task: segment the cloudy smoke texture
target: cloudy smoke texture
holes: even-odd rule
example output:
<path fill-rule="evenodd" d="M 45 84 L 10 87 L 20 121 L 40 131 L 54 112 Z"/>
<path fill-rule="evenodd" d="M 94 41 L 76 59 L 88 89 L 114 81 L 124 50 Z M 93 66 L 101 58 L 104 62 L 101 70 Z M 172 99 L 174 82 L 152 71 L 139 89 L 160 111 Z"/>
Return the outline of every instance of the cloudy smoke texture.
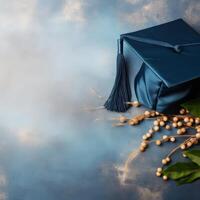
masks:
<path fill-rule="evenodd" d="M 30 112 L 30 117 L 39 112 L 43 115 L 55 112 L 66 115 L 75 113 L 80 108 L 82 104 L 92 104 L 99 103 L 92 99 L 89 93 L 90 88 L 96 88 L 102 95 L 107 96 L 114 80 L 115 67 L 116 40 L 120 33 L 137 30 L 142 28 L 151 26 L 181 17 L 193 25 L 198 31 L 199 27 L 198 22 L 200 6 L 199 1 L 188 1 L 184 0 L 177 2 L 169 0 L 140 0 L 109 1 L 73 0 L 61 0 L 57 1 L 53 0 L 47 1 L 30 0 L 8 1 L 0 0 L 0 33 L 1 45 L 0 49 L 1 67 L 0 81 L 1 93 L 1 110 L 2 118 L 5 118 L 5 113 L 13 116 L 13 113 Z"/>
<path fill-rule="evenodd" d="M 16 146 L 15 142 L 33 147 L 53 145 L 58 148 L 64 144 L 63 150 L 69 152 L 68 156 L 73 160 L 70 156 L 70 151 L 79 156 L 81 166 L 80 173 L 90 167 L 90 163 L 98 163 L 97 158 L 102 158 L 107 150 L 118 153 L 115 148 L 122 148 L 126 138 L 119 136 L 121 144 L 114 140 L 108 129 L 104 130 L 104 126 L 97 130 L 97 125 L 93 124 L 88 129 L 88 124 L 95 117 L 82 111 L 84 106 L 91 107 L 102 105 L 103 101 L 91 94 L 90 89 L 94 88 L 103 96 L 108 96 L 114 80 L 115 70 L 116 41 L 120 33 L 138 30 L 182 17 L 199 31 L 200 27 L 199 22 L 200 2 L 195 0 L 183 0 L 179 1 L 167 0 L 100 0 L 12 0 L 8 1 L 0 0 L 0 72 L 0 114 L 2 134 L 6 134 L 2 138 L 9 141 L 14 138 L 9 147 Z M 140 199 L 151 198 L 158 198 L 161 194 L 156 190 L 153 197 L 148 188 L 143 191 L 139 186 L 136 190 Z M 51 157 L 55 152 L 51 149 L 45 156 L 40 158 Z M 96 146 L 98 142 L 105 148 L 96 150 Z M 15 154 L 12 158 L 14 163 L 19 158 Z M 64 166 L 65 162 L 58 158 L 58 163 Z M 90 152 L 97 152 L 89 157 L 84 156 Z M 63 139 L 60 134 L 65 136 L 67 143 L 63 144 Z M 88 139 L 83 137 L 94 130 Z M 56 170 L 57 166 L 52 165 L 52 170 Z M 72 169 L 76 167 L 67 163 Z M 84 147 L 89 146 L 89 151 Z M 68 178 L 73 182 L 73 177 Z M 73 150 L 68 150 L 69 146 Z M 80 152 L 76 152 L 79 147 Z"/>

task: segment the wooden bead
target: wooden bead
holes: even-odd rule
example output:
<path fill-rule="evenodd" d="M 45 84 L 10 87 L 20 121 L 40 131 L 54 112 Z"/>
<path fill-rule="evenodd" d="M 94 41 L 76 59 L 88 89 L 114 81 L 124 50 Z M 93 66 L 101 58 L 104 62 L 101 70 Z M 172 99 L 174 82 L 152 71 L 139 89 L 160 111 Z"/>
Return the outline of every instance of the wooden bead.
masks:
<path fill-rule="evenodd" d="M 149 133 L 153 133 L 155 131 L 153 129 L 149 129 L 148 131 Z"/>
<path fill-rule="evenodd" d="M 140 149 L 141 152 L 144 152 L 145 150 L 145 148 L 141 146 Z"/>
<path fill-rule="evenodd" d="M 171 126 L 169 125 L 167 125 L 165 126 L 166 130 L 170 130 L 171 128 Z"/>
<path fill-rule="evenodd" d="M 145 111 L 144 114 L 146 117 L 150 117 L 150 111 Z"/>
<path fill-rule="evenodd" d="M 163 165 L 166 165 L 167 164 L 167 160 L 165 159 L 163 159 L 162 162 Z"/>
<path fill-rule="evenodd" d="M 156 172 L 156 176 L 160 177 L 162 174 L 160 172 Z"/>
<path fill-rule="evenodd" d="M 162 139 L 163 137 L 163 140 L 168 140 L 170 138 L 166 135 L 163 135 Z"/>
<path fill-rule="evenodd" d="M 156 119 L 153 124 L 156 126 L 160 125 L 159 124 L 159 123 Z"/>
<path fill-rule="evenodd" d="M 200 133 L 200 128 L 197 128 L 197 132 Z"/>
<path fill-rule="evenodd" d="M 197 133 L 196 136 L 197 139 L 200 139 L 200 133 Z"/>
<path fill-rule="evenodd" d="M 133 104 L 134 107 L 139 107 L 141 105 L 138 101 L 134 101 Z"/>
<path fill-rule="evenodd" d="M 175 140 L 175 137 L 171 137 L 170 140 L 171 142 L 175 142 L 176 138 Z"/>
<path fill-rule="evenodd" d="M 146 135 L 143 135 L 142 139 L 143 137 L 143 140 L 147 140 L 148 139 Z"/>
<path fill-rule="evenodd" d="M 152 137 L 152 133 L 148 133 L 146 134 L 147 138 L 151 138 Z"/>
<path fill-rule="evenodd" d="M 190 142 L 187 142 L 186 144 L 188 148 L 192 146 L 192 142 L 188 141 Z"/>
<path fill-rule="evenodd" d="M 187 122 L 186 125 L 190 127 L 192 126 L 192 123 L 191 122 Z"/>
<path fill-rule="evenodd" d="M 158 169 L 157 167 L 157 172 L 161 172 L 160 173 L 162 172 L 162 168 L 160 166 Z"/>
<path fill-rule="evenodd" d="M 186 129 L 185 128 L 181 128 L 182 133 L 186 133 Z"/>
<path fill-rule="evenodd" d="M 145 148 L 149 145 L 145 142 L 142 142 L 141 145 L 141 146 Z"/>
<path fill-rule="evenodd" d="M 183 115 L 183 113 L 184 115 L 186 111 L 184 110 L 186 109 L 182 109 L 178 112 Z"/>
<path fill-rule="evenodd" d="M 190 117 L 185 117 L 184 119 L 184 123 L 185 121 L 186 123 L 190 121 L 189 118 Z"/>
<path fill-rule="evenodd" d="M 186 149 L 186 145 L 185 144 L 181 144 L 180 148 L 183 150 Z"/>
<path fill-rule="evenodd" d="M 160 126 L 164 126 L 165 124 L 164 120 L 163 122 L 162 120 L 160 123 Z"/>
<path fill-rule="evenodd" d="M 172 126 L 175 128 L 177 127 L 177 123 L 175 122 L 171 124 L 173 125 Z"/>
<path fill-rule="evenodd" d="M 177 126 L 180 127 L 184 124 L 180 121 L 178 123 L 177 121 Z"/>
<path fill-rule="evenodd" d="M 155 126 L 153 127 L 154 131 L 159 131 L 160 127 L 159 129 L 159 126 Z"/>
<path fill-rule="evenodd" d="M 163 116 L 163 121 L 166 121 L 164 122 L 168 121 L 168 117 L 167 116 Z"/>
<path fill-rule="evenodd" d="M 190 122 L 193 123 L 194 121 L 194 119 L 192 118 L 190 118 Z"/>
<path fill-rule="evenodd" d="M 173 117 L 173 121 L 176 122 L 179 120 L 178 117 Z"/>
<path fill-rule="evenodd" d="M 177 132 L 178 135 L 181 135 L 183 133 L 181 129 L 178 129 Z"/>
<path fill-rule="evenodd" d="M 200 124 L 200 118 L 196 118 L 195 120 L 195 124 Z"/>
<path fill-rule="evenodd" d="M 168 178 L 165 174 L 163 177 L 164 182 L 165 181 L 169 180 L 168 179 Z"/>
<path fill-rule="evenodd" d="M 160 146 L 161 145 L 161 141 L 160 140 L 156 140 L 156 145 Z"/>

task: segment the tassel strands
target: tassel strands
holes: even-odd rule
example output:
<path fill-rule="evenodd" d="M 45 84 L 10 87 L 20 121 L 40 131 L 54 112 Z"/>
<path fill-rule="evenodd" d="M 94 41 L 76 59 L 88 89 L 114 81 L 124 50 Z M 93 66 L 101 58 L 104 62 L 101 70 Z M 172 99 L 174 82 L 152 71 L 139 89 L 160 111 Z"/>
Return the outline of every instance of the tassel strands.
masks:
<path fill-rule="evenodd" d="M 131 106 L 125 102 L 131 102 L 131 91 L 128 74 L 126 64 L 125 59 L 123 55 L 123 50 L 122 48 L 123 42 L 121 38 L 119 41 L 118 39 L 118 46 L 117 65 L 117 69 L 115 82 L 112 90 L 110 95 L 108 99 L 105 103 L 104 105 L 107 110 L 119 112 L 124 112 Z"/>

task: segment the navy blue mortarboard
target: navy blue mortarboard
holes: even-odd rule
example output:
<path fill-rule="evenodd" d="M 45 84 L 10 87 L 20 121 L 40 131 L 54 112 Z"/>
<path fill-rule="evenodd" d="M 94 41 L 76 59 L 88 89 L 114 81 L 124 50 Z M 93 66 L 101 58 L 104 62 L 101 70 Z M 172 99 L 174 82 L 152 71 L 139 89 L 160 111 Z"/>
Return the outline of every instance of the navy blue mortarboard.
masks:
<path fill-rule="evenodd" d="M 126 111 L 129 107 L 128 103 L 134 96 L 140 102 L 147 107 L 161 112 L 166 112 L 166 110 L 176 107 L 184 101 L 200 95 L 198 91 L 200 91 L 200 35 L 181 19 L 177 20 L 139 31 L 120 35 L 117 62 L 117 72 L 114 86 L 110 95 L 104 106 L 109 110 L 113 111 L 122 112 Z"/>

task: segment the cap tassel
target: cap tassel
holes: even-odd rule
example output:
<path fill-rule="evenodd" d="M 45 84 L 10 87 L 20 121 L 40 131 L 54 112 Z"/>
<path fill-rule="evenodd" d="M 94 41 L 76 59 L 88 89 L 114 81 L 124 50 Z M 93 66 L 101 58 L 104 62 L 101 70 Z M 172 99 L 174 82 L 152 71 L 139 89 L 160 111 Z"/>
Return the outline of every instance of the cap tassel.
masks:
<path fill-rule="evenodd" d="M 122 39 L 120 40 L 118 40 L 118 45 L 117 64 L 117 69 L 115 81 L 113 88 L 109 97 L 105 103 L 104 105 L 107 110 L 119 112 L 124 112 L 131 106 L 126 103 L 131 101 L 131 91 L 128 74 L 124 56 L 123 57 L 122 41 L 123 43 Z"/>

